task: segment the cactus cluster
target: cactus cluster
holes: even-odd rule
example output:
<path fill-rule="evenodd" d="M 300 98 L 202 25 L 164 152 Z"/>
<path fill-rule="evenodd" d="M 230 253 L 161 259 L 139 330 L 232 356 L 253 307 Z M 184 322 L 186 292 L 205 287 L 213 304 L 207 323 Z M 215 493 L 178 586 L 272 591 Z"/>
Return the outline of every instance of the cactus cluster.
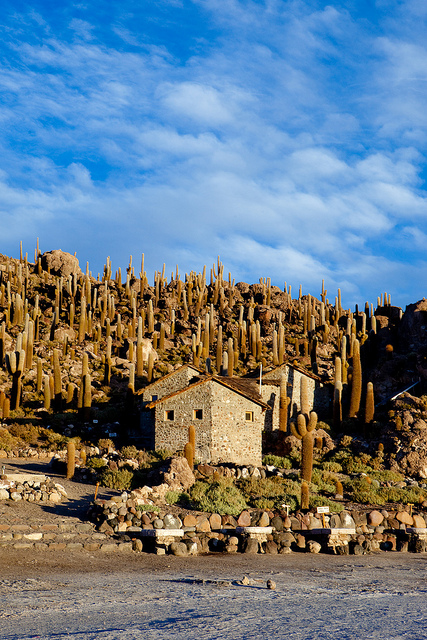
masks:
<path fill-rule="evenodd" d="M 363 312 L 342 309 L 341 290 L 330 304 L 323 281 L 319 300 L 299 289 L 296 299 L 292 298 L 291 288 L 285 281 L 283 289 L 272 285 L 270 278 L 263 278 L 255 285 L 237 284 L 219 260 L 209 268 L 180 275 L 178 266 L 168 279 L 164 268 L 155 272 L 153 285 L 149 284 L 142 254 L 140 271 L 136 275 L 131 255 L 125 274 L 119 268 L 114 275 L 111 259 L 107 258 L 102 274 L 94 277 L 87 266 L 84 273 L 75 271 L 69 275 L 54 275 L 46 265 L 37 242 L 34 263 L 28 262 L 27 256 L 0 261 L 0 410 L 2 419 L 8 419 L 10 413 L 43 409 L 46 414 L 74 412 L 77 418 L 87 422 L 113 397 L 127 422 L 136 409 L 135 395 L 143 386 L 187 361 L 215 373 L 229 376 L 258 375 L 260 370 L 294 361 L 323 378 L 333 362 L 335 366 L 333 420 L 340 427 L 344 418 L 361 416 L 362 400 L 366 397 L 364 419 L 367 425 L 374 420 L 373 386 L 368 381 L 365 364 L 374 354 L 378 329 L 373 305 L 366 305 Z M 312 423 L 305 378 L 301 382 L 301 413 L 292 429 L 303 442 L 304 474 L 308 479 L 313 446 Z M 289 399 L 284 378 L 280 385 L 280 432 L 289 433 Z M 391 304 L 390 295 L 380 295 L 378 304 L 387 309 Z M 386 352 L 390 358 L 392 351 L 389 347 Z"/>

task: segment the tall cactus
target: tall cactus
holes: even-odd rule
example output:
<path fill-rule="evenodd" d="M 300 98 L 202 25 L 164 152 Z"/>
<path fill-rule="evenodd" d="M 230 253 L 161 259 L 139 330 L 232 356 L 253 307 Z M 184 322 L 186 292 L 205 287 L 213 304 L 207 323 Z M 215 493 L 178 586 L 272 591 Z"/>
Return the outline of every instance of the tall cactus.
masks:
<path fill-rule="evenodd" d="M 373 383 L 368 381 L 367 385 L 367 389 L 365 407 L 365 424 L 369 424 L 373 421 L 374 417 L 375 408 Z"/>
<path fill-rule="evenodd" d="M 301 509 L 304 510 L 308 510 L 309 508 L 309 486 L 307 482 L 303 481 L 301 484 Z"/>
<path fill-rule="evenodd" d="M 359 341 L 355 338 L 353 345 L 353 354 L 352 363 L 353 367 L 352 378 L 350 402 L 349 417 L 353 418 L 357 417 L 360 406 L 362 387 L 362 372 L 360 356 L 360 346 Z"/>
<path fill-rule="evenodd" d="M 308 381 L 307 377 L 302 375 L 300 379 L 300 409 L 301 413 L 305 415 L 308 420 L 310 408 L 309 400 L 308 385 Z"/>
<path fill-rule="evenodd" d="M 59 350 L 55 349 L 53 351 L 53 364 L 54 386 L 54 396 L 55 408 L 60 411 L 62 407 L 62 387 L 60 366 L 59 355 Z"/>
<path fill-rule="evenodd" d="M 287 382 L 286 377 L 284 373 L 282 373 L 280 379 L 280 389 L 279 412 L 279 430 L 285 433 L 287 432 L 288 424 L 288 407 L 291 399 L 287 395 Z"/>
<path fill-rule="evenodd" d="M 293 435 L 302 441 L 301 477 L 301 478 L 307 482 L 311 481 L 313 466 L 313 458 L 314 438 L 313 431 L 315 430 L 317 423 L 317 413 L 311 411 L 308 421 L 304 414 L 300 413 L 297 417 L 297 427 L 296 429 L 294 423 L 291 423 L 291 431 Z"/>
<path fill-rule="evenodd" d="M 194 452 L 192 444 L 188 441 L 185 445 L 184 452 L 185 457 L 191 470 L 193 470 L 194 466 Z"/>
<path fill-rule="evenodd" d="M 194 425 L 190 425 L 188 429 L 188 443 L 189 441 L 193 448 L 193 452 L 195 452 L 196 446 L 196 432 L 195 427 Z"/>
<path fill-rule="evenodd" d="M 67 443 L 67 470 L 66 477 L 67 479 L 71 479 L 74 475 L 75 471 L 75 443 L 71 441 Z"/>
<path fill-rule="evenodd" d="M 11 409 L 14 410 L 18 409 L 20 405 L 22 392 L 22 374 L 24 369 L 25 357 L 25 352 L 22 348 L 20 351 L 13 352 L 6 354 L 6 365 L 9 373 L 12 377 L 11 405 Z"/>

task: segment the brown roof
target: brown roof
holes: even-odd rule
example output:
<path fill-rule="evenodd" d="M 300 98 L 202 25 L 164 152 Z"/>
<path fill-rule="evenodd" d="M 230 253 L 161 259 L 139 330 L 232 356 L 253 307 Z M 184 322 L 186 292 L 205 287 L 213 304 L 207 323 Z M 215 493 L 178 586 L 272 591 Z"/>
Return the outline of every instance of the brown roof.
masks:
<path fill-rule="evenodd" d="M 240 382 L 244 379 L 207 375 L 203 379 L 159 399 L 151 402 L 146 405 L 147 408 L 153 408 L 159 404 L 182 393 L 204 384 L 209 381 L 212 381 L 224 386 L 234 392 L 245 397 L 265 409 L 269 409 L 270 407 L 262 401 L 258 392 L 254 390 L 252 385 L 246 383 L 250 383 L 254 381 L 246 380 L 244 385 Z"/>

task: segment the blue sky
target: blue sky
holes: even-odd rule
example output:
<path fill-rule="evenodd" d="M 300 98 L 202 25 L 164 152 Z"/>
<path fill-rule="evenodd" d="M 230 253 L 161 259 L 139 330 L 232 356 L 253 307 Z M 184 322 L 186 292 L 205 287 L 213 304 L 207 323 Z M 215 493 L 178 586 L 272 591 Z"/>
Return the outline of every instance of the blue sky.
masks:
<path fill-rule="evenodd" d="M 332 2 L 267 0 L 121 0 L 78 2 L 36 1 L 2 3 L 0 27 L 0 195 L 1 253 L 18 257 L 20 240 L 32 260 L 37 236 L 42 251 L 59 248 L 76 254 L 84 270 L 87 261 L 96 276 L 110 255 L 114 269 L 127 267 L 131 253 L 138 272 L 142 251 L 149 277 L 165 263 L 168 274 L 178 265 L 181 273 L 212 266 L 218 255 L 236 280 L 254 282 L 269 276 L 275 284 L 320 295 L 322 277 L 332 302 L 340 286 L 344 305 L 374 301 L 384 290 L 391 294 L 393 303 L 404 307 L 427 293 L 427 3 L 420 0 L 393 0 Z"/>

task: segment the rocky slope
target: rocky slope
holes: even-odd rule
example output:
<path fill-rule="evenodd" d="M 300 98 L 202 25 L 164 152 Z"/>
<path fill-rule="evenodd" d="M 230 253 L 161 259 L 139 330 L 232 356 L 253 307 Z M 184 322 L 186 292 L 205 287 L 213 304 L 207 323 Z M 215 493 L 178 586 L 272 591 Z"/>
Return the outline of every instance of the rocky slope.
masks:
<path fill-rule="evenodd" d="M 423 300 L 403 310 L 392 306 L 386 293 L 374 305 L 349 311 L 341 308 L 340 291 L 332 304 L 323 288 L 318 298 L 309 294 L 292 297 L 291 287 L 279 288 L 262 279 L 259 284 L 235 283 L 231 276 L 225 277 L 221 262 L 198 273 L 174 274 L 169 278 L 157 271 L 151 287 L 143 267 L 137 274 L 131 262 L 125 274 L 112 273 L 110 260 L 96 278 L 87 270 L 83 273 L 76 258 L 59 250 L 37 255 L 34 264 L 0 255 L 0 413 L 3 429 L 0 433 L 0 448 L 12 450 L 23 438 L 28 444 L 56 447 L 54 432 L 64 438 L 77 435 L 89 443 L 114 432 L 122 444 L 138 431 L 136 391 L 147 383 L 188 361 L 221 372 L 224 351 L 229 355 L 228 375 L 250 376 L 284 361 L 296 362 L 332 383 L 336 380 L 337 356 L 341 359 L 342 421 L 328 419 L 336 443 L 346 433 L 353 435 L 355 452 L 375 452 L 381 443 L 386 465 L 403 467 L 408 474 L 424 478 L 427 472 L 424 392 L 427 373 L 427 302 Z M 347 419 L 352 391 L 353 350 L 356 339 L 360 345 L 362 371 L 361 400 L 351 421 Z M 376 407 L 374 421 L 365 426 L 364 400 L 367 381 L 373 382 Z M 387 402 L 390 397 L 419 380 L 409 399 Z"/>

